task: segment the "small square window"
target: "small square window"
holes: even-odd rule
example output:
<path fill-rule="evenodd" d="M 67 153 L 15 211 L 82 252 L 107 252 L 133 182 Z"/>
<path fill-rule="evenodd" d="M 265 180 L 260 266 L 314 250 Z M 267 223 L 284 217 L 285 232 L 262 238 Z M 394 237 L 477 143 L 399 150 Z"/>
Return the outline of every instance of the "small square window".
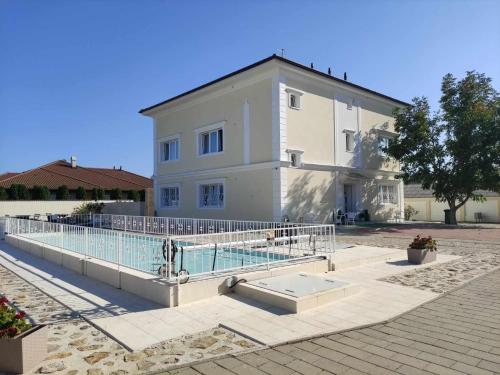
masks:
<path fill-rule="evenodd" d="M 348 99 L 347 104 L 346 106 L 347 110 L 352 110 L 353 104 L 353 99 Z"/>
<path fill-rule="evenodd" d="M 386 136 L 379 136 L 378 141 L 378 151 L 379 155 L 384 156 L 386 156 L 385 148 L 386 150 L 389 146 L 390 138 Z"/>
<path fill-rule="evenodd" d="M 299 95 L 295 93 L 289 93 L 289 106 L 294 109 L 300 109 L 300 95 Z"/>
<path fill-rule="evenodd" d="M 290 166 L 296 168 L 298 168 L 302 166 L 302 157 L 303 151 L 287 150 L 287 152 L 289 155 Z"/>
<path fill-rule="evenodd" d="M 354 150 L 354 133 L 349 131 L 347 131 L 345 132 L 346 142 L 346 151 L 351 152 L 355 151 Z"/>

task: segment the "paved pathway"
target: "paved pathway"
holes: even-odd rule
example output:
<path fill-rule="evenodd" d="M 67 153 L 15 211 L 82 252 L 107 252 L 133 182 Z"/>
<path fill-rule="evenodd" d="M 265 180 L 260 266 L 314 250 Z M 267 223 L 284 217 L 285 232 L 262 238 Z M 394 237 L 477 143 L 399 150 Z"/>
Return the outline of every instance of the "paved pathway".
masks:
<path fill-rule="evenodd" d="M 463 287 L 426 304 L 387 323 L 280 346 L 238 356 L 233 356 L 172 370 L 162 374 L 195 374 L 218 375 L 241 374 L 302 374 L 306 375 L 323 374 L 457 374 L 500 374 L 500 270 L 496 270 L 481 278 L 474 280 Z"/>
<path fill-rule="evenodd" d="M 377 236 L 377 235 L 394 237 L 396 236 L 415 237 L 417 234 L 430 235 L 435 238 L 457 240 L 465 241 L 469 240 L 474 241 L 500 241 L 500 224 L 461 224 L 457 226 L 445 225 L 441 223 L 407 223 L 402 224 L 394 223 L 383 223 L 379 224 L 373 223 L 367 226 L 362 225 L 356 226 L 337 226 L 337 233 L 351 234 L 365 236 Z"/>

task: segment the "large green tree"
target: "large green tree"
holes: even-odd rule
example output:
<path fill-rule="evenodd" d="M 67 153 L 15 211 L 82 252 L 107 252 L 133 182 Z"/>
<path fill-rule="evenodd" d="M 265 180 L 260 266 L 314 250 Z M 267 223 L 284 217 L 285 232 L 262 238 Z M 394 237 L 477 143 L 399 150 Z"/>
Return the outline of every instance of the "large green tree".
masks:
<path fill-rule="evenodd" d="M 456 224 L 456 211 L 470 199 L 483 202 L 484 198 L 478 190 L 487 190 L 500 192 L 500 104 L 499 93 L 492 87 L 491 78 L 470 70 L 462 80 L 458 80 L 449 73 L 443 77 L 441 88 L 440 112 L 432 113 L 427 98 L 423 97 L 413 99 L 413 105 L 395 112 L 395 126 L 398 136 L 390 142 L 386 152 L 401 162 L 401 176 L 406 183 L 419 183 L 425 189 L 431 189 L 437 201 L 447 202 L 450 210 L 450 224 Z"/>

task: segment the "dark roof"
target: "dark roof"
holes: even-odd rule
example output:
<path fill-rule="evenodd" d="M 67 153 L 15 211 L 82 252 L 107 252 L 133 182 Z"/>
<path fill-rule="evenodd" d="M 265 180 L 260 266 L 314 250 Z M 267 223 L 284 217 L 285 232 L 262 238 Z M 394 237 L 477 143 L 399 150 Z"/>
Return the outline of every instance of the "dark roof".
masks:
<path fill-rule="evenodd" d="M 70 190 L 74 190 L 81 186 L 88 190 L 95 188 L 111 189 L 115 188 L 119 188 L 123 190 L 139 190 L 152 187 L 152 180 L 148 178 L 120 169 L 94 168 L 79 166 L 72 168 L 71 164 L 64 160 L 60 160 L 20 173 L 7 173 L 0 176 L 0 186 L 7 188 L 14 184 L 22 184 L 31 189 L 34 185 L 46 186 L 50 189 L 56 189 L 62 185 L 67 185 Z"/>
<path fill-rule="evenodd" d="M 409 103 L 394 98 L 375 91 L 350 82 L 319 71 L 293 61 L 273 54 L 273 55 L 264 59 L 228 74 L 209 82 L 190 90 L 173 97 L 151 106 L 140 110 L 139 113 L 143 114 L 148 111 L 162 105 L 173 101 L 210 86 L 231 77 L 249 70 L 261 65 L 272 60 L 276 60 L 293 66 L 306 71 L 345 85 L 349 86 L 392 101 L 405 106 L 409 106 Z"/>
<path fill-rule="evenodd" d="M 426 198 L 433 197 L 432 191 L 424 189 L 418 184 L 410 184 L 404 186 L 404 196 L 410 198 Z M 496 193 L 491 191 L 479 190 L 474 193 L 480 194 L 486 197 L 490 196 L 491 197 L 500 195 Z"/>

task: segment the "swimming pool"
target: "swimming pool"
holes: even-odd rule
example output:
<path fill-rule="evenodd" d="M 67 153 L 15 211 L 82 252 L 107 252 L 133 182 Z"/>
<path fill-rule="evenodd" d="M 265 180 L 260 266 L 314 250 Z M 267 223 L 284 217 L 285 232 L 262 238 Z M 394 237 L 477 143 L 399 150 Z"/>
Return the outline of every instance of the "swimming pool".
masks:
<path fill-rule="evenodd" d="M 62 237 L 60 232 L 46 233 L 30 233 L 27 237 L 40 242 L 99 259 L 115 263 L 138 270 L 156 274 L 165 262 L 163 255 L 163 247 L 164 239 L 159 237 L 146 236 L 106 230 L 100 230 L 99 234 L 91 231 L 86 235 L 81 231 L 65 231 Z M 196 245 L 195 243 L 176 240 L 178 251 L 173 262 L 172 271 L 176 273 L 181 269 L 186 270 L 192 275 L 214 272 L 236 268 L 245 267 L 290 259 L 295 257 L 285 254 L 256 249 L 248 249 L 231 246 Z"/>

